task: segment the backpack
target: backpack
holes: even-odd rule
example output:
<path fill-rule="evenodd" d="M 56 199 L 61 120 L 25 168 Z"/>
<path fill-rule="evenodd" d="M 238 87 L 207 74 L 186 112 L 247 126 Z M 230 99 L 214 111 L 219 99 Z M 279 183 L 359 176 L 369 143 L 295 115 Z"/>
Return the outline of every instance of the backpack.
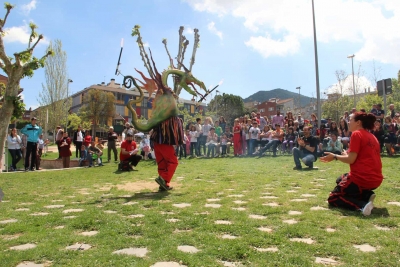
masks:
<path fill-rule="evenodd" d="M 118 165 L 118 170 L 121 171 L 130 171 L 130 168 L 129 161 L 125 160 L 127 161 L 121 161 Z"/>

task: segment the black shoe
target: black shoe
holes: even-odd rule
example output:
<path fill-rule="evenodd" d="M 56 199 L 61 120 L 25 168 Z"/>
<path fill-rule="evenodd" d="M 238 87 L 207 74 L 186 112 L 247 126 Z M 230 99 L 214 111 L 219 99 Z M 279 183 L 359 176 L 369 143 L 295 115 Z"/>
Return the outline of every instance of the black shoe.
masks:
<path fill-rule="evenodd" d="M 295 170 L 302 170 L 302 169 L 301 165 L 300 167 L 296 166 L 292 169 Z"/>
<path fill-rule="evenodd" d="M 167 189 L 162 188 L 164 187 L 159 186 L 159 192 L 164 192 L 169 191 L 173 189 L 173 187 L 169 186 L 167 186 Z"/>
<path fill-rule="evenodd" d="M 29 168 L 25 168 L 26 173 L 28 170 L 29 172 Z"/>
<path fill-rule="evenodd" d="M 31 168 L 30 171 L 35 171 L 35 169 L 33 168 Z"/>
<path fill-rule="evenodd" d="M 169 187 L 167 186 L 165 180 L 159 176 L 159 178 L 158 176 L 155 180 L 159 185 L 161 187 L 165 190 L 168 190 Z"/>

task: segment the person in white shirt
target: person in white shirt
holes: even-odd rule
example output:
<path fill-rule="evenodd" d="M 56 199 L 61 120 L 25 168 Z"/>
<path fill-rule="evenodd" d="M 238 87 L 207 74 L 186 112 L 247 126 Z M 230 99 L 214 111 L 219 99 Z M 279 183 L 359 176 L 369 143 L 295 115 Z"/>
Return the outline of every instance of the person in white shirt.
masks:
<path fill-rule="evenodd" d="M 8 150 L 11 155 L 12 159 L 12 163 L 10 166 L 10 171 L 14 171 L 18 169 L 17 168 L 16 166 L 22 157 L 21 148 L 22 141 L 20 137 L 17 133 L 17 129 L 13 128 L 10 133 L 7 137 L 7 140 Z"/>
<path fill-rule="evenodd" d="M 80 125 L 78 128 L 76 132 L 74 133 L 73 140 L 73 144 L 75 145 L 76 149 L 76 158 L 82 158 L 81 157 L 81 149 L 84 139 L 85 135 L 82 130 Z M 78 156 L 79 154 L 79 157 Z"/>
<path fill-rule="evenodd" d="M 250 144 L 248 154 L 251 155 L 255 152 L 254 151 L 258 144 L 258 141 L 260 137 L 260 132 L 261 132 L 259 128 L 258 129 L 258 124 L 256 120 L 253 120 L 252 125 L 252 126 L 249 130 L 250 140 Z"/>
<path fill-rule="evenodd" d="M 192 125 L 190 131 L 189 130 L 190 142 L 190 153 L 192 158 L 194 155 L 194 151 L 196 156 L 198 156 L 197 143 L 198 131 L 197 133 L 196 126 Z"/>

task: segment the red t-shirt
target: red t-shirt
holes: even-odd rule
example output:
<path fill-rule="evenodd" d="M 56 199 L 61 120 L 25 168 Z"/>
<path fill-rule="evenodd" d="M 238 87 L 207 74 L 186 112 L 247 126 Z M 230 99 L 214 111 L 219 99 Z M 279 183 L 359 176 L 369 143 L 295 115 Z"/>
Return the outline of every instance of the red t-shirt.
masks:
<path fill-rule="evenodd" d="M 122 151 L 123 147 L 126 151 L 130 152 L 134 150 L 137 146 L 135 141 L 127 142 L 129 141 L 125 140 L 121 143 L 120 160 L 122 161 L 130 158 L 130 155 L 128 154 L 122 154 Z"/>
<path fill-rule="evenodd" d="M 380 154 L 380 145 L 378 141 L 374 135 L 365 130 L 358 130 L 353 132 L 351 136 L 350 146 L 348 153 L 353 152 L 357 153 L 357 157 L 354 163 L 350 165 L 350 171 L 349 176 L 351 180 L 356 184 L 363 189 L 373 189 L 379 187 L 382 182 L 383 178 L 382 171 L 382 166 Z"/>

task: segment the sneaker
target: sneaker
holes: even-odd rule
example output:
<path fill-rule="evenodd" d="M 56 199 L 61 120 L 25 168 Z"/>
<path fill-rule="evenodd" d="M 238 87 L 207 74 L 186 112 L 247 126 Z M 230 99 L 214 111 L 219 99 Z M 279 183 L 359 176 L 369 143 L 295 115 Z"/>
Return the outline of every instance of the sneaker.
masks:
<path fill-rule="evenodd" d="M 369 199 L 369 202 L 373 203 L 376 197 L 376 194 L 372 194 Z"/>
<path fill-rule="evenodd" d="M 25 172 L 29 171 L 29 168 L 25 168 Z"/>
<path fill-rule="evenodd" d="M 297 166 L 293 167 L 293 170 L 302 170 L 302 167 L 300 166 Z"/>
<path fill-rule="evenodd" d="M 30 171 L 35 171 L 35 169 L 33 168 L 31 168 Z"/>
<path fill-rule="evenodd" d="M 364 206 L 365 207 L 361 209 L 361 211 L 364 216 L 367 216 L 371 215 L 371 212 L 374 207 L 373 202 L 374 201 L 370 201 Z M 373 194 L 371 197 L 374 196 Z"/>
<path fill-rule="evenodd" d="M 91 168 L 92 166 L 93 165 L 89 165 L 88 168 Z"/>
<path fill-rule="evenodd" d="M 165 181 L 164 178 L 163 180 L 160 176 L 155 179 L 155 180 L 159 185 L 161 187 L 166 190 L 168 190 L 169 187 L 167 186 Z"/>

